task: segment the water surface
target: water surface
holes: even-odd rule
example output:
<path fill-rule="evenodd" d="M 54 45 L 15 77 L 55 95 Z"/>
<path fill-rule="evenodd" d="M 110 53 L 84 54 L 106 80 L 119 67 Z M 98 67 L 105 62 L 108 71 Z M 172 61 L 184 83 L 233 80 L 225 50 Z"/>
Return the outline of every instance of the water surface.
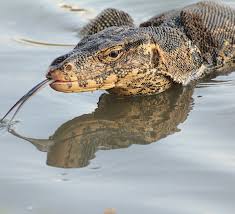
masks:
<path fill-rule="evenodd" d="M 58 93 L 47 87 L 28 102 L 17 117 L 19 121 L 15 126 L 15 131 L 12 135 L 1 128 L 0 133 L 0 213 L 15 214 L 33 213 L 38 214 L 45 213 L 103 213 L 107 207 L 115 208 L 118 213 L 124 214 L 135 213 L 162 214 L 235 213 L 235 184 L 235 131 L 235 71 L 231 73 L 202 81 L 195 87 L 178 87 L 156 96 L 123 99 L 112 96 L 103 91 L 91 93 L 71 94 Z M 1 78 L 0 95 L 1 99 L 0 112 L 2 116 L 14 102 L 34 85 L 43 79 L 48 66 L 54 58 L 69 51 L 72 47 L 57 47 L 34 45 L 17 42 L 21 38 L 57 43 L 76 44 L 79 40 L 77 32 L 91 17 L 104 8 L 109 7 L 124 9 L 131 14 L 138 23 L 158 13 L 188 4 L 194 1 L 174 0 L 161 1 L 143 0 L 116 1 L 98 0 L 67 1 L 64 3 L 73 4 L 86 9 L 88 12 L 73 12 L 60 7 L 61 2 L 56 0 L 43 0 L 35 1 L 24 0 L 20 1 L 1 1 L 0 13 L 1 17 L 0 40 Z M 235 5 L 232 0 L 227 3 Z"/>

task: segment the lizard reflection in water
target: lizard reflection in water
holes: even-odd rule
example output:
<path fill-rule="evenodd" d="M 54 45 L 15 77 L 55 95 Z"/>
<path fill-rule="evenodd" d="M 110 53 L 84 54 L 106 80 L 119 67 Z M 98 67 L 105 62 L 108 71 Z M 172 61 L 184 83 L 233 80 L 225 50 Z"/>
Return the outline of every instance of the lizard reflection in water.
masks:
<path fill-rule="evenodd" d="M 126 148 L 133 144 L 149 144 L 176 132 L 180 130 L 176 127 L 185 120 L 192 107 L 192 100 L 193 87 L 182 88 L 177 86 L 171 90 L 164 92 L 160 94 L 147 97 L 118 97 L 108 94 L 101 95 L 96 110 L 92 113 L 79 116 L 61 125 L 48 140 L 28 138 L 20 135 L 12 129 L 11 133 L 32 143 L 41 151 L 47 152 L 47 164 L 51 166 L 66 168 L 78 168 L 87 166 L 90 160 L 94 158 L 96 150 L 108 150 L 113 149 Z"/>

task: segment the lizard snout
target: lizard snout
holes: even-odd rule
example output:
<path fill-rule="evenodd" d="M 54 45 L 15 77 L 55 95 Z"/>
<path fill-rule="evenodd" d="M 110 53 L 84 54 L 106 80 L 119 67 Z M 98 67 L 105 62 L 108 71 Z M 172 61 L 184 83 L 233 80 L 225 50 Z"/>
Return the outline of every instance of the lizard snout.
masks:
<path fill-rule="evenodd" d="M 57 67 L 53 66 L 49 67 L 49 69 L 46 75 L 47 78 L 52 80 L 65 82 L 68 81 L 73 81 L 77 79 L 75 73 L 76 73 L 76 69 L 74 65 L 71 63 L 67 63 L 59 67 Z"/>
<path fill-rule="evenodd" d="M 61 71 L 57 69 L 53 70 L 51 68 L 51 71 L 50 69 L 46 75 L 46 78 L 49 79 L 57 81 L 66 81 L 66 79 L 62 72 Z"/>
<path fill-rule="evenodd" d="M 47 79 L 53 80 L 53 81 L 50 85 L 51 88 L 57 91 L 63 92 L 65 93 L 81 91 L 83 90 L 83 85 L 81 84 L 79 84 L 81 77 L 77 75 L 78 73 L 76 68 L 74 64 L 72 63 L 63 63 L 65 64 L 55 65 L 57 66 L 52 65 L 50 66 L 48 71 L 46 75 Z M 84 81 L 83 84 L 85 84 Z"/>

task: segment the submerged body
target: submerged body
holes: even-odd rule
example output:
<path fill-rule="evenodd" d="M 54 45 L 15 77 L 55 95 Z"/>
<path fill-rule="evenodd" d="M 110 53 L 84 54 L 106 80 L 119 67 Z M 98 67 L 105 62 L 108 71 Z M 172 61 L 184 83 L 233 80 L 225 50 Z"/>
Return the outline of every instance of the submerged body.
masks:
<path fill-rule="evenodd" d="M 169 11 L 154 17 L 143 23 L 139 27 L 135 27 L 131 18 L 127 13 L 113 9 L 108 9 L 104 11 L 99 15 L 93 21 L 83 28 L 82 32 L 84 37 L 72 51 L 54 60 L 50 67 L 46 78 L 56 80 L 50 85 L 53 89 L 63 92 L 75 92 L 90 91 L 104 89 L 116 94 L 121 95 L 155 94 L 164 91 L 176 83 L 184 85 L 188 84 L 190 81 L 198 79 L 208 72 L 216 68 L 220 68 L 227 64 L 235 61 L 235 10 L 227 6 L 218 4 L 213 2 L 200 2 L 181 9 Z"/>

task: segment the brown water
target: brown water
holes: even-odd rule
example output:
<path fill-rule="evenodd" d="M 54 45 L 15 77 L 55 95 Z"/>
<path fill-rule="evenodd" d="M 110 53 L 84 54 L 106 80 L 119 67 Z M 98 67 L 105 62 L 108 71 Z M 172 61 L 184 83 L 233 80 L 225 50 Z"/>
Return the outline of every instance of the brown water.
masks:
<path fill-rule="evenodd" d="M 88 213 L 103 213 L 106 208 L 115 208 L 117 213 L 124 214 L 157 214 L 208 214 L 235 213 L 235 98 L 235 71 L 227 75 L 205 80 L 194 87 L 176 88 L 156 96 L 122 99 L 111 96 L 104 92 L 73 94 L 58 93 L 47 87 L 28 102 L 17 117 L 19 121 L 14 127 L 14 133 L 10 134 L 4 128 L 0 129 L 0 213 L 7 214 L 33 213 L 37 214 Z M 77 31 L 87 20 L 103 8 L 110 7 L 124 9 L 132 15 L 138 23 L 160 12 L 191 3 L 191 1 L 175 0 L 160 1 L 146 0 L 113 1 L 99 0 L 66 1 L 66 3 L 73 3 L 89 11 L 86 12 L 73 12 L 60 7 L 61 2 L 56 0 L 41 0 L 37 1 L 24 0 L 20 1 L 1 1 L 0 56 L 1 72 L 0 99 L 1 97 L 0 114 L 4 114 L 14 102 L 33 86 L 43 79 L 48 66 L 55 57 L 67 52 L 71 47 L 60 47 L 37 45 L 19 42 L 20 38 L 57 43 L 76 44 L 78 40 Z M 227 1 L 231 4 L 235 5 L 235 1 Z"/>

